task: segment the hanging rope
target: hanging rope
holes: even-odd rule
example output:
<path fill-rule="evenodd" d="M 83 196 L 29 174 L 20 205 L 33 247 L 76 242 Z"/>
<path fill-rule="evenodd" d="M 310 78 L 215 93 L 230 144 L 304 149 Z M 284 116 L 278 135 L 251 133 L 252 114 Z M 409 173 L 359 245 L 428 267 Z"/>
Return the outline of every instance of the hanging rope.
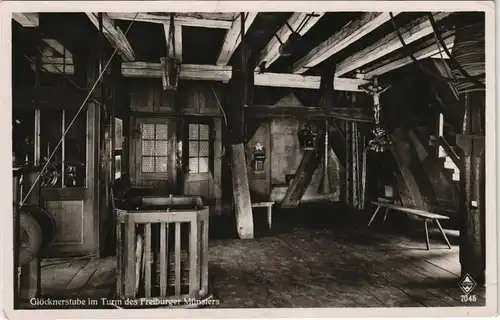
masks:
<path fill-rule="evenodd" d="M 466 48 L 473 51 L 472 56 L 477 60 L 481 61 L 481 53 L 483 62 L 484 60 L 484 24 L 482 27 L 482 35 L 480 27 L 477 31 L 474 27 L 482 24 L 476 24 L 471 26 L 467 25 L 457 27 L 455 42 L 459 44 L 459 48 L 464 46 L 460 43 L 467 42 Z M 465 77 L 466 79 L 482 89 L 486 88 L 484 82 L 479 81 L 478 78 L 484 78 L 485 74 L 484 73 L 473 76 L 468 73 L 449 51 L 442 38 L 436 33 L 437 27 L 432 14 L 428 14 L 428 17 L 436 36 L 443 49 L 448 56 L 453 67 L 461 73 L 454 72 L 457 76 Z M 479 36 L 476 39 L 472 38 L 473 35 Z M 466 32 L 472 30 L 472 34 Z M 459 25 L 462 20 L 459 19 Z M 456 56 L 456 47 L 454 50 Z M 457 35 L 459 39 L 457 40 Z"/>
<path fill-rule="evenodd" d="M 463 80 L 456 79 L 457 72 L 453 72 L 451 77 L 445 77 L 429 70 L 422 65 L 415 57 L 405 42 L 394 19 L 392 12 L 389 12 L 392 25 L 407 54 L 421 71 L 441 81 L 450 82 L 455 85 L 467 86 L 471 90 L 483 90 L 485 86 L 483 82 L 479 81 L 478 78 L 480 78 L 484 75 L 479 75 L 471 76 L 465 70 L 465 74 L 461 65 L 456 60 L 453 64 L 456 69 L 461 72 L 458 75 L 466 78 L 467 81 L 464 84 Z M 441 47 L 449 56 L 451 61 L 453 58 L 442 38 L 438 34 L 436 24 L 431 14 L 428 15 L 435 35 L 438 41 L 437 45 Z M 455 32 L 461 33 L 460 28 Z M 484 40 L 484 34 L 478 41 L 482 39 Z M 455 37 L 455 44 L 457 41 Z M 466 36 L 470 38 L 470 35 Z"/>
<path fill-rule="evenodd" d="M 76 120 L 84 108 L 91 95 L 99 83 L 106 70 L 119 49 L 115 47 L 115 49 L 110 57 L 104 67 L 99 74 L 98 77 L 84 100 L 73 118 L 66 129 L 63 133 L 58 143 L 50 155 L 47 159 L 44 165 L 29 189 L 26 195 L 18 207 L 22 207 L 28 198 L 37 183 L 42 175 L 49 165 L 51 161 L 58 149 L 61 145 L 64 138 L 69 131 Z M 124 34 L 126 36 L 138 15 L 137 12 Z"/>
<path fill-rule="evenodd" d="M 425 67 L 416 59 L 411 50 L 406 43 L 403 38 L 396 23 L 392 12 L 389 12 L 391 23 L 395 31 L 397 36 L 399 39 L 407 56 L 411 58 L 411 59 L 420 70 L 434 78 L 435 78 L 441 81 L 450 82 L 456 81 L 452 78 L 450 78 L 444 77 L 429 70 Z"/>
<path fill-rule="evenodd" d="M 220 101 L 214 88 L 212 84 L 211 83 L 211 88 L 215 98 L 216 98 L 217 103 L 223 115 L 226 127 L 228 126 L 228 123 L 226 114 L 224 109 Z"/>

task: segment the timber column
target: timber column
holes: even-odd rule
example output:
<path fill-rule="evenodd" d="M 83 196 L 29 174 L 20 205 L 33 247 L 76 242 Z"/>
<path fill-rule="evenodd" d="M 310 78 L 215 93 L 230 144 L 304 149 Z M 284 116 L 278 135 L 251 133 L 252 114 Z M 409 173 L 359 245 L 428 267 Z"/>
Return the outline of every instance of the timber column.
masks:
<path fill-rule="evenodd" d="M 250 66 L 249 59 L 249 48 L 245 45 L 244 32 L 244 13 L 241 13 L 242 17 L 241 22 L 242 38 L 240 56 L 236 58 L 232 70 L 232 76 L 229 87 L 230 91 L 229 99 L 230 103 L 228 114 L 228 127 L 230 135 L 229 139 L 231 152 L 231 165 L 233 196 L 236 219 L 237 229 L 238 234 L 241 239 L 250 239 L 254 237 L 253 218 L 247 169 L 247 165 L 244 142 L 245 140 L 245 129 L 244 108 L 249 106 L 253 102 L 254 66 Z"/>
<path fill-rule="evenodd" d="M 460 259 L 462 276 L 468 274 L 479 284 L 484 284 L 485 280 L 485 181 L 484 173 L 485 167 L 484 149 L 485 145 L 484 126 L 484 90 L 462 94 L 462 99 L 465 106 L 463 125 L 463 134 L 456 134 L 457 144 L 462 150 L 460 157 L 462 164 L 460 171 L 460 201 L 459 214 L 461 222 L 460 229 Z"/>
<path fill-rule="evenodd" d="M 333 107 L 334 101 L 334 80 L 336 67 L 336 63 L 331 63 L 322 68 L 321 71 L 319 96 L 319 105 L 327 115 Z M 330 194 L 332 191 L 329 176 L 329 155 L 330 145 L 329 141 L 330 137 L 329 133 L 330 131 L 330 124 L 328 118 L 325 118 L 325 136 L 324 147 L 323 178 L 321 186 L 321 193 L 326 194 Z"/>

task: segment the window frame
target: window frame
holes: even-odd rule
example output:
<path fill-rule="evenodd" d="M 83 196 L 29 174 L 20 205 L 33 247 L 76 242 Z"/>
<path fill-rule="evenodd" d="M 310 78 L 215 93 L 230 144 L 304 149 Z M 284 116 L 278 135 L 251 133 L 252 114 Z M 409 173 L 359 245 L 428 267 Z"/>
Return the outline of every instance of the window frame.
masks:
<path fill-rule="evenodd" d="M 168 123 L 162 123 L 145 122 L 141 123 L 140 136 L 140 169 L 141 174 L 162 174 L 168 175 L 169 171 L 169 155 L 168 157 L 169 151 L 173 153 L 173 150 L 168 150 L 171 148 L 170 143 L 170 138 L 169 133 L 171 128 Z M 153 139 L 143 139 L 143 125 L 153 125 L 154 129 L 154 135 Z M 167 135 L 165 139 L 156 139 L 156 125 L 166 125 L 167 129 Z M 153 155 L 143 155 L 143 145 L 144 141 L 154 141 Z M 167 151 L 165 155 L 156 155 L 156 141 L 164 141 L 167 145 Z M 153 158 L 154 171 L 143 171 L 143 161 L 144 157 Z M 156 158 L 166 158 L 166 171 L 156 171 Z"/>
<path fill-rule="evenodd" d="M 183 154 L 182 158 L 183 160 L 186 173 L 192 175 L 202 175 L 213 174 L 214 168 L 214 141 L 215 137 L 214 128 L 214 123 L 213 119 L 202 118 L 194 117 L 189 117 L 185 119 L 183 127 Z M 199 155 L 196 157 L 191 157 L 189 153 L 189 142 L 194 141 L 207 141 L 207 140 L 190 140 L 189 133 L 189 125 L 193 124 L 200 125 L 208 125 L 209 134 L 208 139 L 208 145 L 209 150 L 208 155 L 208 172 L 189 172 L 189 158 L 205 158 L 205 156 L 200 157 Z M 198 146 L 198 153 L 199 151 L 199 144 Z M 199 168 L 199 162 L 198 164 L 198 170 Z M 199 132 L 198 137 L 199 139 Z"/>
<path fill-rule="evenodd" d="M 42 146 L 44 130 L 42 130 L 42 113 L 49 111 L 61 112 L 60 126 L 61 132 L 61 144 L 58 146 L 56 154 L 60 152 L 60 163 L 63 165 L 66 160 L 66 141 L 67 135 L 63 135 L 66 130 L 73 119 L 73 115 L 69 116 L 67 112 L 77 112 L 76 110 L 68 109 L 35 109 L 35 144 L 34 146 L 35 150 L 34 161 L 35 165 L 45 165 L 45 163 L 41 157 L 42 151 L 46 146 Z M 66 181 L 66 168 L 62 165 L 58 171 L 60 175 L 60 185 L 52 187 L 41 187 L 46 190 L 57 189 L 67 189 L 76 190 L 87 189 L 89 184 L 88 156 L 88 143 L 87 136 L 89 128 L 88 127 L 88 115 L 87 111 L 79 113 L 78 117 L 84 117 L 84 123 L 85 141 L 84 145 L 85 149 L 85 154 L 83 162 L 84 166 L 84 172 L 83 185 L 75 186 L 69 186 L 65 185 Z M 52 165 L 54 162 L 54 157 L 49 161 Z M 51 154 L 54 150 L 50 150 Z M 48 154 L 44 156 L 49 156 Z"/>

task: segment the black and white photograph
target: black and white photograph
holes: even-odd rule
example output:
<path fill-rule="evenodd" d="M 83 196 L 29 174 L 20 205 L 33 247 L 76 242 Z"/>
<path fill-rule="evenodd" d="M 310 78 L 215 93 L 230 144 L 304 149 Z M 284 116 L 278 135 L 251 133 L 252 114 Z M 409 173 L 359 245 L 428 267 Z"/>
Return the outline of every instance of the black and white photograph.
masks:
<path fill-rule="evenodd" d="M 410 1 L 312 2 L 206 2 L 134 2 L 70 4 L 63 1 L 59 4 L 2 4 L 2 55 L 6 55 L 1 84 L 4 95 L 2 136 L 4 189 L 3 202 L 3 303 L 7 317 L 17 318 L 20 311 L 78 312 L 81 317 L 106 316 L 119 318 L 184 315 L 195 317 L 233 312 L 251 317 L 289 316 L 314 316 L 330 309 L 330 318 L 346 313 L 366 317 L 382 315 L 491 316 L 497 312 L 497 255 L 495 125 L 494 2 L 460 1 L 456 4 L 430 1 L 418 7 Z"/>

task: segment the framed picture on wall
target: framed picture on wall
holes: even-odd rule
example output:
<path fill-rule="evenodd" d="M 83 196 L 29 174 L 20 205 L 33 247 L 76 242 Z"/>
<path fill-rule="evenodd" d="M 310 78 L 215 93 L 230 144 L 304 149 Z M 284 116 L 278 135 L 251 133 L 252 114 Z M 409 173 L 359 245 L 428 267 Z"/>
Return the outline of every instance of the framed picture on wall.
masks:
<path fill-rule="evenodd" d="M 120 178 L 121 176 L 121 155 L 115 155 L 115 180 Z"/>
<path fill-rule="evenodd" d="M 115 118 L 115 150 L 122 150 L 123 146 L 123 120 L 118 118 Z"/>

